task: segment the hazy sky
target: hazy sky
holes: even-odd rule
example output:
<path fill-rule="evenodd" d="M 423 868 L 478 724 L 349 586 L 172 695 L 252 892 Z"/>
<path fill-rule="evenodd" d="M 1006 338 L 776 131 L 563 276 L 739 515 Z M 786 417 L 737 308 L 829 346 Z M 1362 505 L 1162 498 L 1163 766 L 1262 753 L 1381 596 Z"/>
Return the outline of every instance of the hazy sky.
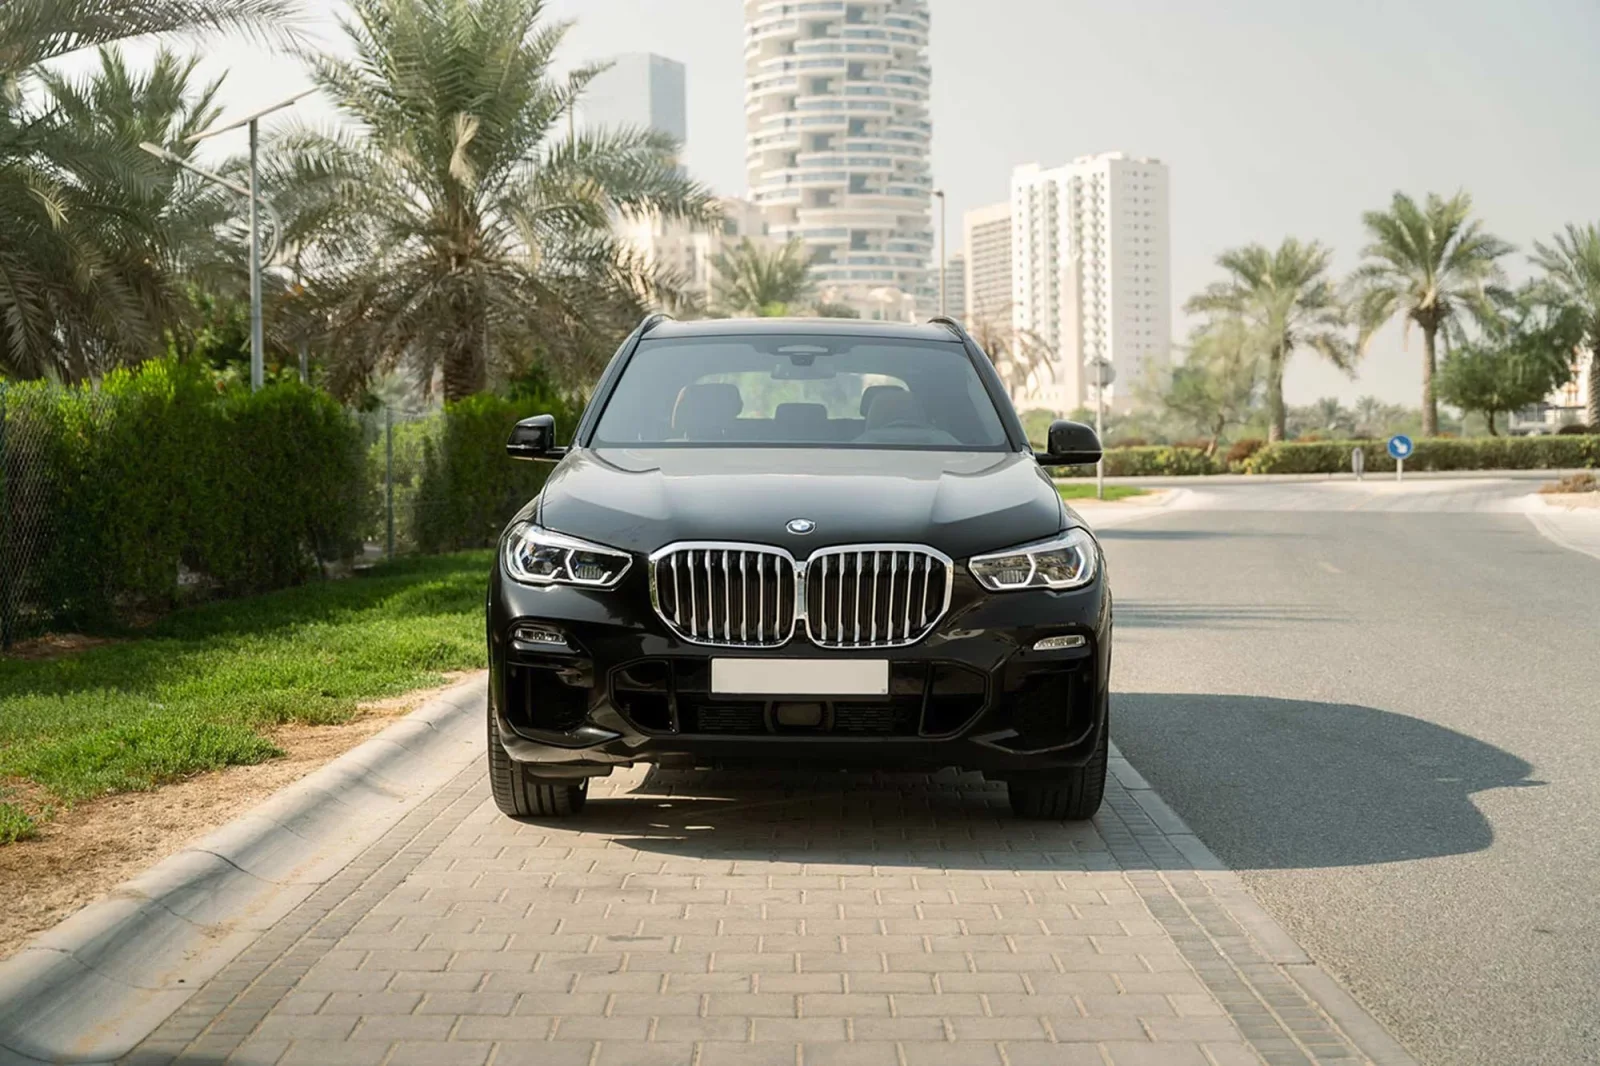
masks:
<path fill-rule="evenodd" d="M 1596 0 L 1161 0 L 932 0 L 934 180 L 948 192 L 952 251 L 959 244 L 961 211 L 1006 198 L 1012 165 L 1035 160 L 1049 166 L 1083 154 L 1116 149 L 1160 158 L 1171 166 L 1173 290 L 1176 304 L 1213 277 L 1212 260 L 1223 248 L 1251 241 L 1275 242 L 1289 234 L 1330 243 L 1341 271 L 1355 265 L 1362 241 L 1360 212 L 1383 205 L 1394 190 L 1451 192 L 1465 186 L 1492 230 L 1523 248 L 1569 221 L 1600 221 L 1600 7 Z M 687 64 L 689 168 L 720 193 L 744 193 L 742 5 L 738 0 L 548 0 L 552 15 L 575 20 L 564 59 L 573 63 L 625 51 L 654 51 Z M 1354 382 L 1306 355 L 1290 366 L 1286 386 L 1291 402 L 1367 393 L 1415 404 L 1419 392 L 1420 341 L 1403 350 L 1396 330 L 1377 338 Z M 306 84 L 296 61 L 245 41 L 207 42 L 208 72 L 233 71 L 222 97 L 230 111 L 268 104 Z M 336 0 L 304 0 L 313 35 L 336 41 Z M 302 104 L 313 119 L 327 110 Z"/>

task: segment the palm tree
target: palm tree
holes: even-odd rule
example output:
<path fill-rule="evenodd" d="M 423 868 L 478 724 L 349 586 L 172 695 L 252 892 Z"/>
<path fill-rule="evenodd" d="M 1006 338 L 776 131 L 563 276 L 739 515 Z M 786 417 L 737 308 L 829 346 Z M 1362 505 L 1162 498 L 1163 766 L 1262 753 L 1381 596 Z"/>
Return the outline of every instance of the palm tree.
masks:
<path fill-rule="evenodd" d="M 1432 436 L 1438 433 L 1438 411 L 1434 385 L 1437 339 L 1442 329 L 1447 340 L 1461 340 L 1465 317 L 1484 324 L 1496 318 L 1496 308 L 1510 298 L 1498 261 L 1514 248 L 1483 229 L 1481 222 L 1471 217 L 1471 198 L 1463 190 L 1447 200 L 1430 192 L 1422 206 L 1403 193 L 1395 192 L 1389 210 L 1366 212 L 1362 220 L 1372 240 L 1362 252 L 1366 260 L 1351 278 L 1355 296 L 1354 307 L 1360 329 L 1359 344 L 1364 348 L 1375 331 L 1397 315 L 1404 316 L 1407 328 L 1414 322 L 1423 333 L 1423 436 Z"/>
<path fill-rule="evenodd" d="M 1583 333 L 1582 346 L 1588 350 L 1588 392 L 1586 403 L 1585 421 L 1591 432 L 1600 432 L 1600 225 L 1592 224 L 1582 227 L 1570 223 L 1563 234 L 1556 234 L 1551 245 L 1535 242 L 1533 261 L 1545 273 L 1533 290 L 1538 298 L 1569 308 L 1580 317 Z"/>
<path fill-rule="evenodd" d="M 1054 377 L 1054 352 L 1046 341 L 1035 331 L 1017 328 L 1011 324 L 1011 304 L 1001 307 L 972 319 L 971 334 L 978 345 L 989 357 L 1002 381 L 1013 396 L 1025 394 L 1030 388 Z"/>
<path fill-rule="evenodd" d="M 63 369 L 76 378 L 101 373 L 118 359 L 148 355 L 153 341 L 194 317 L 197 309 L 187 290 L 194 282 L 242 294 L 244 283 L 243 233 L 224 234 L 224 227 L 241 213 L 235 196 L 214 184 L 141 152 L 140 142 L 170 143 L 181 156 L 193 151 L 183 140 L 209 126 L 219 114 L 214 102 L 221 79 L 195 89 L 191 84 L 198 59 L 182 58 L 162 48 L 147 71 L 133 72 L 116 49 L 101 49 L 98 68 L 78 80 L 44 69 L 37 74 L 63 138 L 70 137 L 84 159 L 74 175 L 95 192 L 96 245 L 106 280 L 133 297 L 132 318 L 107 331 L 83 331 L 70 321 L 62 323 L 61 336 L 70 341 L 63 353 Z"/>
<path fill-rule="evenodd" d="M 1188 301 L 1186 308 L 1192 313 L 1239 317 L 1260 340 L 1265 358 L 1265 385 L 1269 416 L 1269 440 L 1280 441 L 1285 437 L 1286 412 L 1282 393 L 1285 364 L 1296 351 L 1307 347 L 1348 371 L 1356 354 L 1344 334 L 1348 324 L 1347 311 L 1328 275 L 1331 252 L 1317 241 L 1303 243 L 1293 237 L 1285 239 L 1275 251 L 1257 243 L 1223 252 L 1216 262 L 1228 275 Z"/>
<path fill-rule="evenodd" d="M 164 292 L 152 284 L 145 258 L 163 259 L 170 248 L 160 222 L 139 209 L 137 201 L 160 202 L 174 180 L 123 138 L 133 127 L 116 128 L 115 120 L 85 122 L 68 114 L 69 84 L 43 71 L 40 64 L 78 50 L 154 33 L 247 29 L 283 38 L 296 10 L 291 0 L 7 0 L 0 4 L 0 234 L 0 370 L 25 377 L 51 372 L 78 375 L 110 359 L 146 354 L 158 338 Z M 209 100 L 189 98 L 186 72 L 174 80 L 175 66 L 151 80 L 127 79 L 117 88 L 103 59 L 99 85 L 135 110 L 150 121 L 162 114 L 178 126 L 208 114 Z"/>
<path fill-rule="evenodd" d="M 1355 419 L 1352 412 L 1344 407 L 1336 397 L 1322 397 L 1309 406 L 1308 413 L 1314 426 L 1319 430 L 1338 435 L 1347 435 L 1355 431 Z"/>
<path fill-rule="evenodd" d="M 1239 318 L 1225 317 L 1204 323 L 1193 331 L 1185 360 L 1157 378 L 1155 397 L 1163 409 L 1188 419 L 1210 438 L 1205 454 L 1215 455 L 1227 426 L 1249 421 L 1260 377 L 1260 343 Z"/>
<path fill-rule="evenodd" d="M 776 317 L 800 310 L 813 299 L 814 287 L 811 279 L 809 254 L 800 240 L 791 240 L 782 245 L 769 247 L 744 237 L 734 246 L 721 250 L 712 260 L 712 284 L 711 305 L 713 313 L 726 316 Z"/>
<path fill-rule="evenodd" d="M 1364 395 L 1356 401 L 1354 409 L 1357 435 L 1364 438 L 1378 436 L 1386 426 L 1388 420 L 1391 416 L 1391 409 L 1374 395 Z"/>
<path fill-rule="evenodd" d="M 557 77 L 552 64 L 569 26 L 546 18 L 544 0 L 351 0 L 345 27 L 352 56 L 304 53 L 313 77 L 348 122 L 343 130 L 294 129 L 277 139 L 269 177 L 286 228 L 287 251 L 305 275 L 308 300 L 324 323 L 335 388 L 356 392 L 371 372 L 405 363 L 427 382 L 440 371 L 447 401 L 485 389 L 492 368 L 511 374 L 536 357 L 584 372 L 631 326 L 620 323 L 673 295 L 674 279 L 626 251 L 612 229 L 615 218 L 653 215 L 711 225 L 718 212 L 707 190 L 681 173 L 675 141 L 645 130 L 588 129 L 568 137 L 566 117 L 600 66 Z"/>

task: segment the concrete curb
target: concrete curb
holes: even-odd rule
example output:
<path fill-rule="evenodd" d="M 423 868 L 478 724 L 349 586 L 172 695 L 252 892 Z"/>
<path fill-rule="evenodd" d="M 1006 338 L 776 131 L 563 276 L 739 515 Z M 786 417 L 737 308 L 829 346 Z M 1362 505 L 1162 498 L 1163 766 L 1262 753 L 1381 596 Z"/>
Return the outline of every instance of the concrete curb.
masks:
<path fill-rule="evenodd" d="M 1333 978 L 1303 950 L 1289 933 L 1256 900 L 1237 873 L 1227 868 L 1155 791 L 1113 744 L 1108 770 L 1207 884 L 1213 897 L 1241 927 L 1268 961 L 1280 968 L 1374 1066 L 1421 1066 L 1388 1031 Z"/>
<path fill-rule="evenodd" d="M 1191 489 L 1179 487 L 1158 490 L 1162 495 L 1158 500 L 1148 503 L 1134 504 L 1124 501 L 1102 503 L 1095 501 L 1070 500 L 1066 503 L 1084 520 L 1092 532 L 1117 528 L 1177 510 L 1189 509 L 1196 494 Z"/>
<path fill-rule="evenodd" d="M 476 672 L 367 741 L 277 793 L 247 813 L 154 866 L 40 936 L 0 966 L 0 1064 L 107 1063 L 128 1053 L 217 972 L 405 815 L 484 752 L 485 672 Z"/>
<path fill-rule="evenodd" d="M 1600 509 L 1567 507 L 1552 503 L 1540 494 L 1534 493 L 1522 498 L 1522 511 L 1539 534 L 1561 548 L 1600 559 Z"/>

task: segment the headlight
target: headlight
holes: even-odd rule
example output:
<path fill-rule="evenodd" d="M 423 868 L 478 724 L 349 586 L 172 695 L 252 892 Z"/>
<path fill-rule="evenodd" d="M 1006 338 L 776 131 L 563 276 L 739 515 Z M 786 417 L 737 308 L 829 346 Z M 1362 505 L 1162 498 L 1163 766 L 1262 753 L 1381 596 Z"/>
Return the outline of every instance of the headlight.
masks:
<path fill-rule="evenodd" d="M 506 538 L 503 550 L 504 565 L 509 575 L 519 582 L 534 585 L 560 584 L 607 589 L 615 587 L 630 567 L 633 558 L 627 553 L 542 528 L 530 523 L 519 526 Z"/>
<path fill-rule="evenodd" d="M 968 565 L 973 576 L 989 591 L 1007 591 L 1033 588 L 1070 589 L 1088 584 L 1095 576 L 1098 556 L 1095 542 L 1086 529 L 1074 528 L 1049 540 L 1003 552 L 970 558 Z"/>

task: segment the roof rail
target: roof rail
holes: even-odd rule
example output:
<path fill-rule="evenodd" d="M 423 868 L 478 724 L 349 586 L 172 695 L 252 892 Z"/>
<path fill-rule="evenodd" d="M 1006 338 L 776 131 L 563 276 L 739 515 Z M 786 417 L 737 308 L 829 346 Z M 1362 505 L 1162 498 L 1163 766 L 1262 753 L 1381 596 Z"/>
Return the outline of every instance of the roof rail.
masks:
<path fill-rule="evenodd" d="M 648 334 L 650 330 L 663 321 L 674 321 L 673 316 L 663 312 L 654 312 L 645 317 L 638 328 L 638 332 L 641 336 Z"/>
<path fill-rule="evenodd" d="M 964 341 L 970 340 L 966 330 L 958 320 L 949 316 L 942 315 L 929 318 L 929 323 L 941 325 L 952 331 L 958 338 Z"/>

